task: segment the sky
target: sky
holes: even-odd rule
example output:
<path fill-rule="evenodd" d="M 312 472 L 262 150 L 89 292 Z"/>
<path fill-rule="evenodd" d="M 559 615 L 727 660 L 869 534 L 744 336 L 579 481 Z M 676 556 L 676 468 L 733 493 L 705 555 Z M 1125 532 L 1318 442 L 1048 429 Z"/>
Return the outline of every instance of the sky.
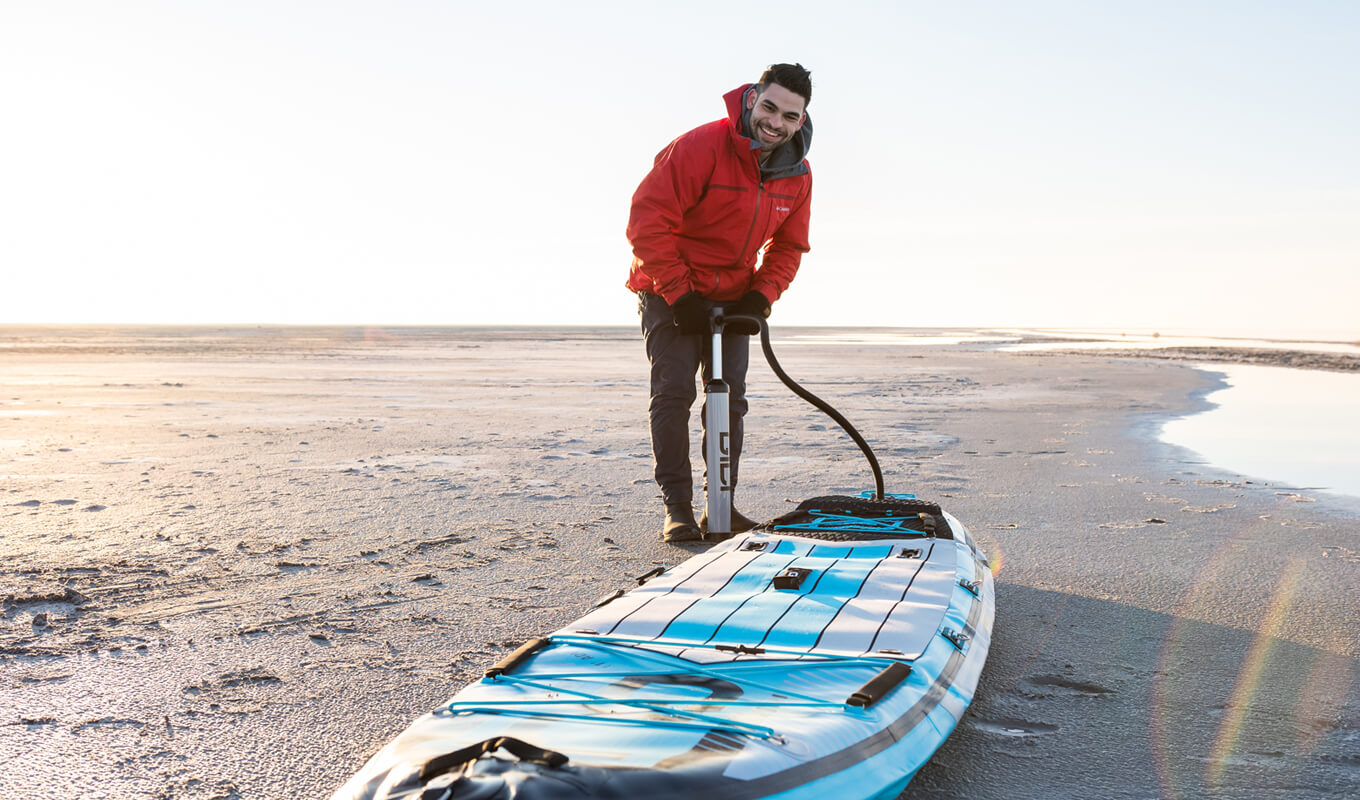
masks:
<path fill-rule="evenodd" d="M 623 286 L 631 256 L 624 232 L 631 195 L 658 151 L 679 134 L 724 114 L 721 96 L 777 61 L 799 61 L 813 71 L 812 249 L 770 321 L 790 325 L 1094 327 L 1360 339 L 1360 4 L 1346 0 L 1028 0 L 762 3 L 545 2 L 214 0 L 2 0 L 0 25 L 0 323 L 484 325 L 636 325 L 636 302 Z"/>

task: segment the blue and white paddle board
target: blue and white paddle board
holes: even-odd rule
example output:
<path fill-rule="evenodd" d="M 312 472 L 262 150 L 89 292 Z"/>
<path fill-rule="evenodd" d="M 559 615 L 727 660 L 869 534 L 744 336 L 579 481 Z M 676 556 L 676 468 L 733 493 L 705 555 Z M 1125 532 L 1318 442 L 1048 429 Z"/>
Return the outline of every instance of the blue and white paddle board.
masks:
<path fill-rule="evenodd" d="M 759 798 L 893 798 L 954 729 L 970 703 L 987 654 L 994 613 L 994 584 L 987 562 L 963 524 L 934 504 L 899 495 L 892 500 L 829 496 L 806 501 L 797 510 L 720 544 L 597 604 L 587 615 L 547 637 L 529 642 L 389 743 L 334 795 L 334 800 L 557 800 L 579 798 L 745 800 Z"/>

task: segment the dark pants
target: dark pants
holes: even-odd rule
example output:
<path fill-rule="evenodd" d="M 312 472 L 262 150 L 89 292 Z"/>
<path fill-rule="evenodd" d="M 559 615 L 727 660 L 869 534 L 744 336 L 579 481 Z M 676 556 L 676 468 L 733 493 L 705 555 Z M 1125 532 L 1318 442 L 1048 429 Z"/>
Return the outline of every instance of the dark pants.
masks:
<path fill-rule="evenodd" d="M 645 347 L 651 366 L 649 417 L 656 478 L 666 504 L 691 504 L 693 485 L 690 457 L 689 426 L 690 411 L 697 394 L 695 377 L 702 365 L 705 380 L 711 375 L 711 335 L 682 335 L 674 325 L 671 307 L 659 295 L 639 293 L 639 310 Z M 729 402 L 732 487 L 737 485 L 738 466 L 743 440 L 743 419 L 748 407 L 745 395 L 747 370 L 749 362 L 749 335 L 724 334 L 722 361 L 722 377 L 729 387 Z M 700 451 L 706 456 L 706 446 Z"/>

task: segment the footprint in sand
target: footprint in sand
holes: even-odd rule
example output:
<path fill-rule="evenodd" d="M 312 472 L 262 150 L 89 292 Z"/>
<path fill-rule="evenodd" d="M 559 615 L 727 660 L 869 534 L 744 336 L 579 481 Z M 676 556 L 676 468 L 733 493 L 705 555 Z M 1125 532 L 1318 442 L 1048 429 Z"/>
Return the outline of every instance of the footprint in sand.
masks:
<path fill-rule="evenodd" d="M 1059 675 L 1040 675 L 1026 678 L 1022 682 L 1026 694 L 1033 697 L 1066 696 L 1099 697 L 1114 694 L 1116 690 L 1092 682 L 1079 680 Z"/>
<path fill-rule="evenodd" d="M 1212 506 L 1195 506 L 1191 505 L 1183 507 L 1182 511 L 1201 513 L 1216 513 L 1220 511 L 1236 508 L 1236 504 L 1220 504 Z"/>
<path fill-rule="evenodd" d="M 285 681 L 263 668 L 256 667 L 222 674 L 217 678 L 217 686 L 223 688 L 280 684 Z"/>

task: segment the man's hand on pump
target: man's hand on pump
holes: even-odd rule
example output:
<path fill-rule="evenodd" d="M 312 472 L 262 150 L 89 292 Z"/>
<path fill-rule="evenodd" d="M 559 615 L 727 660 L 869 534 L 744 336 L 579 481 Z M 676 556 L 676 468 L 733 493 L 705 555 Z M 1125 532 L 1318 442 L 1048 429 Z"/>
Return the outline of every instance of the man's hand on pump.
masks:
<path fill-rule="evenodd" d="M 771 306 L 764 294 L 756 290 L 748 291 L 739 301 L 728 307 L 728 313 L 753 316 L 764 319 L 770 316 Z M 733 319 L 725 325 L 727 330 L 733 333 L 749 335 L 757 335 L 761 332 L 759 325 L 751 320 L 741 319 Z"/>

